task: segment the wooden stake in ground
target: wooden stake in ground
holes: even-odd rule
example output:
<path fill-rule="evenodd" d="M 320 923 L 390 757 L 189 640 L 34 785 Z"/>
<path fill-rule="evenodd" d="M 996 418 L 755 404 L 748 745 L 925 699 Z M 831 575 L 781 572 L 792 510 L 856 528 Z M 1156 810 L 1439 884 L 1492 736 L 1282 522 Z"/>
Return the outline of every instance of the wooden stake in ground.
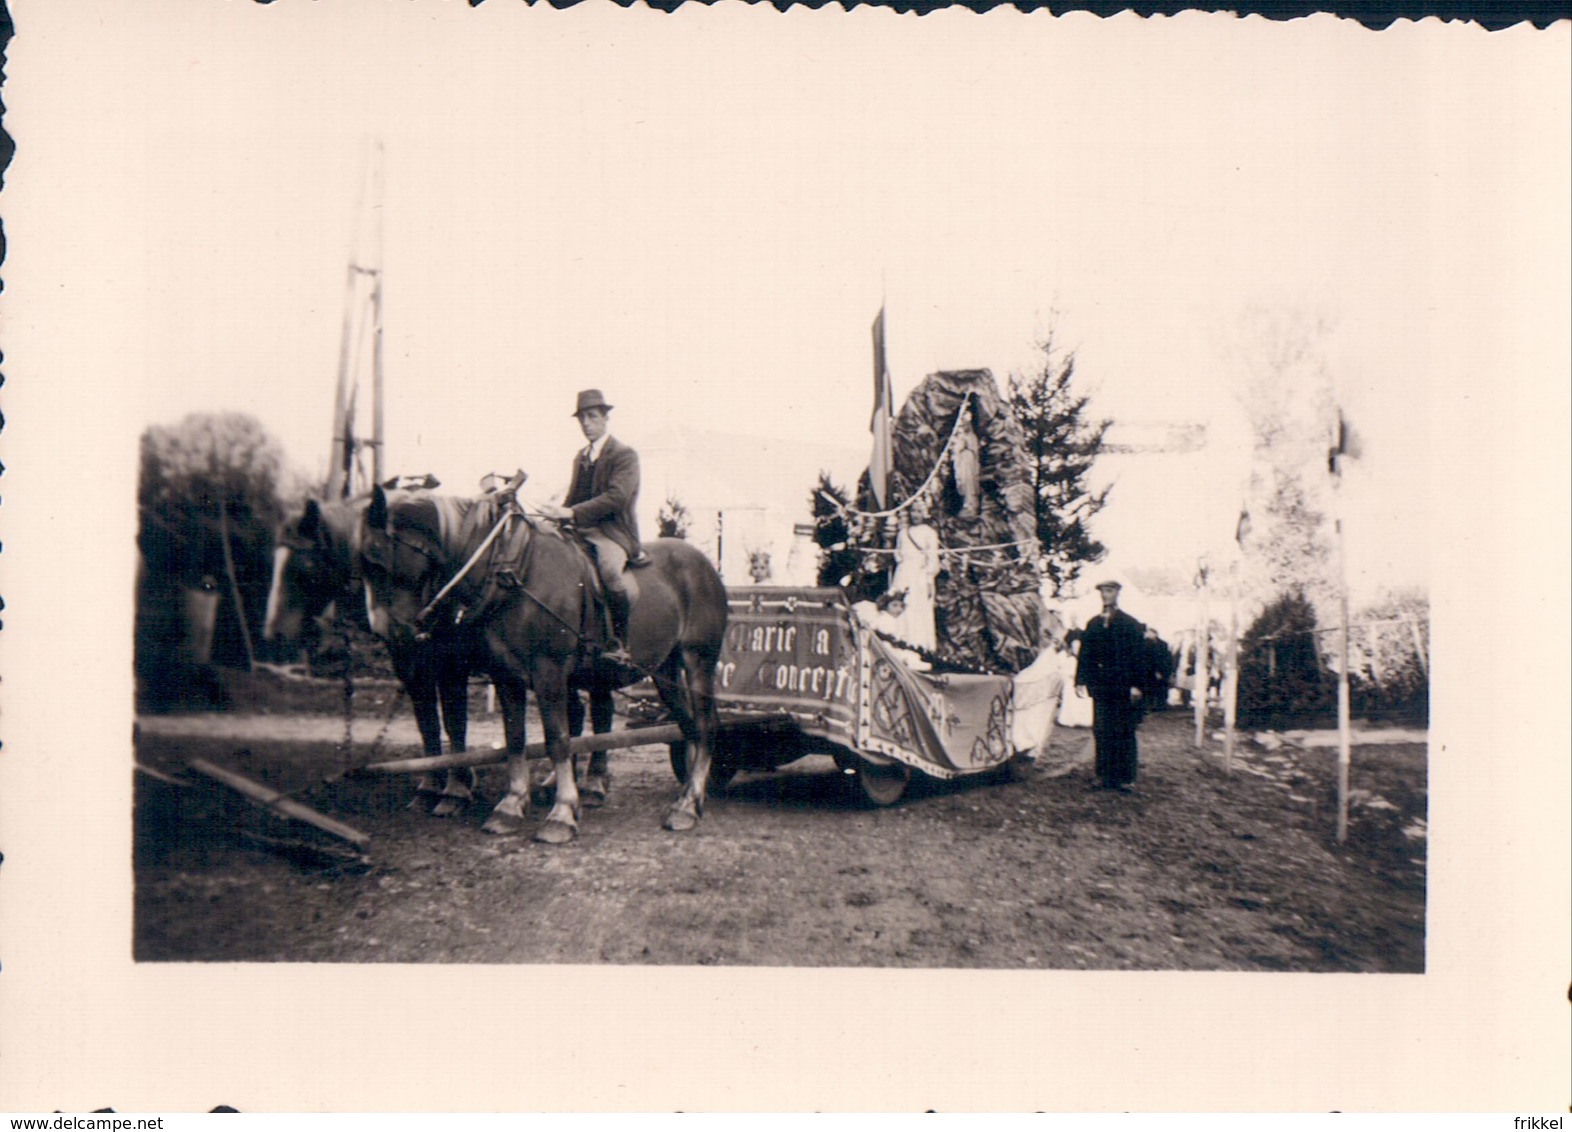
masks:
<path fill-rule="evenodd" d="M 1206 717 L 1210 678 L 1209 603 L 1209 566 L 1204 557 L 1198 565 L 1196 581 L 1199 592 L 1199 615 L 1196 630 L 1194 672 L 1192 699 L 1194 710 L 1194 744 L 1197 749 L 1204 747 Z"/>
<path fill-rule="evenodd" d="M 226 500 L 220 499 L 221 547 L 232 598 L 248 662 L 248 671 L 254 671 L 256 664 L 253 647 L 247 623 L 246 611 L 242 600 L 230 544 L 230 535 Z"/>
<path fill-rule="evenodd" d="M 1348 823 L 1348 803 L 1351 738 L 1349 673 L 1350 644 L 1349 609 L 1345 538 L 1342 521 L 1340 497 L 1341 481 L 1341 459 L 1355 454 L 1340 409 L 1334 409 L 1328 460 L 1331 483 L 1340 605 L 1340 658 L 1338 680 L 1338 708 L 1339 748 L 1337 768 L 1338 791 L 1337 840 L 1339 844 L 1346 842 Z"/>
<path fill-rule="evenodd" d="M 1230 771 L 1236 742 L 1236 728 L 1239 645 L 1239 564 L 1236 558 L 1230 565 L 1230 632 L 1224 679 L 1223 698 L 1225 736 L 1225 769 Z"/>
<path fill-rule="evenodd" d="M 187 765 L 193 770 L 234 790 L 253 803 L 280 816 L 303 822 L 363 849 L 370 844 L 370 836 L 328 817 L 260 783 L 199 758 L 191 758 Z"/>

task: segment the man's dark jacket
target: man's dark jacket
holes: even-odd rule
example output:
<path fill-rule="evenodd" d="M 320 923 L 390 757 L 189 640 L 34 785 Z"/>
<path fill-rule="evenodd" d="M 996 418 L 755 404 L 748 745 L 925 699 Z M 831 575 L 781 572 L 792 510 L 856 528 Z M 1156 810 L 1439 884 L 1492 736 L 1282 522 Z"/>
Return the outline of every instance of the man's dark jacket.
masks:
<path fill-rule="evenodd" d="M 575 460 L 572 480 L 564 505 L 573 511 L 575 526 L 581 531 L 597 529 L 612 539 L 632 557 L 639 553 L 640 541 L 635 511 L 640 487 L 639 459 L 635 450 L 613 437 L 607 439 L 594 465 L 587 465 L 582 452 Z"/>
<path fill-rule="evenodd" d="M 1090 620 L 1083 632 L 1075 682 L 1085 686 L 1094 698 L 1120 698 L 1126 700 L 1132 687 L 1145 689 L 1149 682 L 1143 624 L 1122 610 L 1115 609 L 1106 628 L 1101 613 Z"/>

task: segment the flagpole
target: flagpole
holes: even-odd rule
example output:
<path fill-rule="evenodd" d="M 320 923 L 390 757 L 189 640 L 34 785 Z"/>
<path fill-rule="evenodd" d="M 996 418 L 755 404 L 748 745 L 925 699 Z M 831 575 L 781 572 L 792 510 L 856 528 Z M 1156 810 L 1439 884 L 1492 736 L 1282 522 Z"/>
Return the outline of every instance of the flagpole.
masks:
<path fill-rule="evenodd" d="M 1239 605 L 1239 564 L 1236 557 L 1230 564 L 1230 635 L 1224 682 L 1225 770 L 1231 772 L 1236 739 L 1237 692 L 1238 685 Z"/>
<path fill-rule="evenodd" d="M 872 450 L 869 465 L 869 485 L 877 509 L 884 510 L 891 500 L 889 480 L 893 461 L 891 434 L 893 412 L 892 393 L 886 353 L 885 322 L 885 310 L 882 304 L 872 327 L 872 336 L 874 371 L 874 406 L 870 421 L 870 430 L 873 436 Z"/>
<path fill-rule="evenodd" d="M 1192 692 L 1194 715 L 1194 746 L 1199 749 L 1204 746 L 1205 725 L 1210 672 L 1209 663 L 1209 568 L 1204 556 L 1198 565 L 1197 580 L 1199 592 L 1199 613 L 1196 631 L 1194 673 Z"/>
<path fill-rule="evenodd" d="M 1225 769 L 1231 772 L 1236 739 L 1240 653 L 1239 616 L 1240 598 L 1240 572 L 1245 550 L 1245 542 L 1251 528 L 1248 500 L 1244 499 L 1241 505 L 1235 532 L 1235 544 L 1230 562 L 1230 636 L 1227 674 L 1225 678 L 1224 703 L 1225 727 Z"/>
<path fill-rule="evenodd" d="M 383 456 L 385 444 L 384 411 L 384 361 L 383 288 L 383 149 L 380 137 L 376 142 L 374 152 L 372 220 L 374 221 L 373 266 L 371 301 L 373 324 L 373 423 L 372 483 L 381 483 L 383 479 Z"/>
<path fill-rule="evenodd" d="M 1337 769 L 1338 806 L 1336 836 L 1339 845 L 1346 842 L 1348 829 L 1349 779 L 1351 755 L 1350 689 L 1349 684 L 1349 608 L 1346 560 L 1346 542 L 1341 509 L 1341 469 L 1339 461 L 1343 453 L 1344 440 L 1341 410 L 1335 405 L 1331 452 L 1329 457 L 1338 578 L 1340 614 L 1340 654 L 1337 704 L 1339 739 Z"/>

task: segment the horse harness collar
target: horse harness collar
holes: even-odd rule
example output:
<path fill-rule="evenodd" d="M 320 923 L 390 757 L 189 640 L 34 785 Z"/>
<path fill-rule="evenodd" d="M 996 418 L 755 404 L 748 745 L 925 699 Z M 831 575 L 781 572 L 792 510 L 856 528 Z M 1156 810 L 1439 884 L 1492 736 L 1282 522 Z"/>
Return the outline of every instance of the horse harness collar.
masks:
<path fill-rule="evenodd" d="M 442 585 L 417 616 L 412 627 L 420 638 L 428 637 L 431 622 L 461 583 L 481 570 L 479 600 L 460 606 L 452 616 L 452 625 L 473 624 L 487 616 L 509 591 L 517 590 L 541 608 L 581 642 L 587 634 L 570 623 L 527 587 L 532 564 L 536 527 L 515 503 L 502 506 L 500 515 L 475 551 L 452 577 Z M 386 528 L 372 531 L 373 536 L 412 550 L 433 563 L 440 563 L 444 555 L 428 536 L 393 527 L 391 514 Z M 375 562 L 381 554 L 368 545 L 367 560 Z"/>
<path fill-rule="evenodd" d="M 475 624 L 491 613 L 501 603 L 506 593 L 516 589 L 569 632 L 582 647 L 591 637 L 583 625 L 574 626 L 528 587 L 538 528 L 514 501 L 501 506 L 501 514 L 481 543 L 455 575 L 444 584 L 420 612 L 413 627 L 419 640 L 429 637 L 431 620 L 464 579 L 472 574 L 489 551 L 478 601 L 455 610 L 451 625 Z M 443 556 L 428 540 L 391 527 L 391 515 L 388 528 L 372 533 L 415 551 L 433 563 Z M 665 682 L 658 674 L 634 664 L 634 668 L 657 682 Z M 639 565 L 650 565 L 647 556 Z M 589 553 L 581 546 L 578 553 Z M 593 565 L 587 573 L 593 577 Z"/>

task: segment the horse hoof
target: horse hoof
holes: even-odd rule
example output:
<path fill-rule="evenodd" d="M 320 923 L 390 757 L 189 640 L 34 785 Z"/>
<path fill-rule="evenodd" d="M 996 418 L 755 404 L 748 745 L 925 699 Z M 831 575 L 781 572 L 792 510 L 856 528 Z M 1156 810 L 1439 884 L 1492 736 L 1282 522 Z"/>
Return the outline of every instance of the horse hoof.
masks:
<path fill-rule="evenodd" d="M 583 804 L 586 808 L 600 808 L 606 804 L 609 794 L 609 779 L 601 776 L 589 776 L 580 790 Z"/>
<path fill-rule="evenodd" d="M 522 832 L 523 828 L 522 820 L 511 815 L 499 813 L 494 811 L 482 827 L 482 832 L 499 836 L 513 836 Z"/>
<path fill-rule="evenodd" d="M 406 807 L 407 812 L 425 815 L 430 814 L 433 810 L 433 803 L 437 796 L 426 792 L 417 792 L 411 799 Z"/>
<path fill-rule="evenodd" d="M 431 810 L 431 815 L 437 817 L 452 817 L 462 813 L 468 800 L 460 797 L 444 796 Z"/>
<path fill-rule="evenodd" d="M 577 828 L 571 824 L 553 819 L 547 821 L 535 834 L 534 840 L 543 843 L 557 845 L 569 843 L 577 837 Z"/>
<path fill-rule="evenodd" d="M 686 809 L 673 807 L 666 816 L 663 826 L 666 830 L 676 832 L 687 832 L 696 828 L 699 822 L 697 816 Z"/>

